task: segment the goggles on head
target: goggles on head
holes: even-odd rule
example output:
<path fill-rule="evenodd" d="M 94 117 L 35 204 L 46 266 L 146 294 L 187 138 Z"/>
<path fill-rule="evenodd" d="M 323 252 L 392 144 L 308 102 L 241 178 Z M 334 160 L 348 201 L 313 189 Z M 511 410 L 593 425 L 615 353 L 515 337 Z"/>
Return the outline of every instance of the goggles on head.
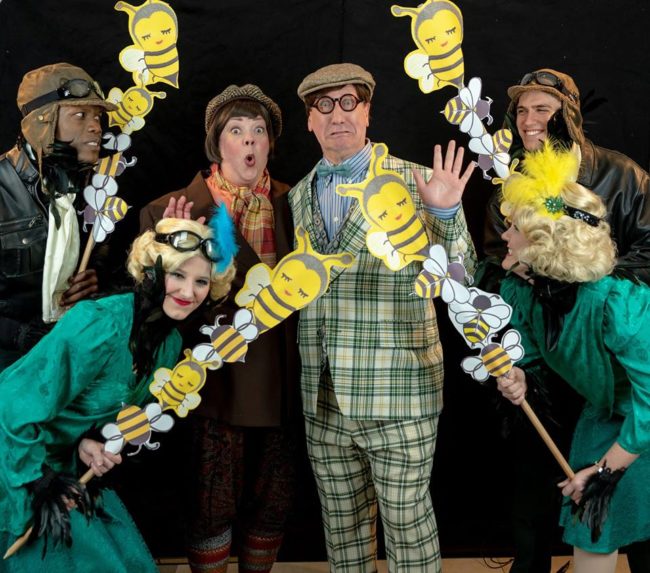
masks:
<path fill-rule="evenodd" d="M 48 103 L 69 99 L 78 98 L 84 98 L 88 96 L 93 92 L 104 101 L 105 97 L 97 82 L 79 78 L 68 80 L 63 83 L 61 87 L 40 96 L 23 105 L 21 109 L 24 117 L 36 109 Z"/>
<path fill-rule="evenodd" d="M 220 253 L 214 241 L 210 238 L 203 238 L 199 235 L 191 231 L 177 231 L 170 233 L 156 233 L 155 240 L 160 243 L 165 243 L 170 245 L 176 250 L 180 252 L 188 252 L 200 249 L 206 258 L 213 262 L 219 262 L 222 258 Z"/>
<path fill-rule="evenodd" d="M 553 87 L 571 99 L 573 102 L 578 103 L 579 99 L 577 94 L 566 88 L 562 80 L 557 76 L 551 72 L 545 71 L 538 71 L 536 72 L 532 72 L 525 74 L 519 83 L 522 86 L 528 85 L 532 83 L 549 87 Z"/>

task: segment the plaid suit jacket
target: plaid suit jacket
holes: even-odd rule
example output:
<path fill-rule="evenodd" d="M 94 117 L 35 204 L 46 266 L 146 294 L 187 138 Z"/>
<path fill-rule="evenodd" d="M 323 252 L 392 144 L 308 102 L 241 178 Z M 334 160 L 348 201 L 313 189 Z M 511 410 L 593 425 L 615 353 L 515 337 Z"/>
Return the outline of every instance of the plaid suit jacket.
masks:
<path fill-rule="evenodd" d="M 443 358 L 433 302 L 414 296 L 414 282 L 422 267 L 421 262 L 414 262 L 398 272 L 391 271 L 368 251 L 366 244 L 367 225 L 356 200 L 334 244 L 320 245 L 312 203 L 316 199 L 313 190 L 315 168 L 288 193 L 295 226 L 306 228 L 315 249 L 321 252 L 349 252 L 357 258 L 351 268 L 332 267 L 330 286 L 325 294 L 300 312 L 298 338 L 302 363 L 301 388 L 304 412 L 308 415 L 316 415 L 319 381 L 324 364 L 328 361 L 339 406 L 344 415 L 357 420 L 395 420 L 437 415 L 442 407 Z M 440 220 L 425 212 L 411 170 L 416 169 L 428 180 L 431 169 L 388 155 L 383 166 L 399 173 L 407 183 L 432 243 L 441 243 L 450 256 L 463 253 L 466 270 L 472 275 L 476 264 L 476 255 L 462 208 L 451 220 Z"/>

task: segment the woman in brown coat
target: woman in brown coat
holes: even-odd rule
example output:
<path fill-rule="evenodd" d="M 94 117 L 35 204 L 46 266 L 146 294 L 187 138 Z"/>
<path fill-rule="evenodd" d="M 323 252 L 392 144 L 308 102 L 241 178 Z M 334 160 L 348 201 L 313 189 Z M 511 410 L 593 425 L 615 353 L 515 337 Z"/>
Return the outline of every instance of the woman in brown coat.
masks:
<path fill-rule="evenodd" d="M 296 317 L 289 318 L 250 344 L 245 362 L 226 363 L 223 368 L 212 372 L 202 392 L 202 404 L 190 417 L 193 434 L 197 481 L 192 513 L 188 554 L 192 572 L 226 573 L 235 523 L 241 541 L 237 550 L 240 572 L 263 572 L 271 570 L 281 543 L 285 523 L 294 489 L 294 462 L 290 420 L 300 409 L 298 394 L 299 372 L 296 338 Z M 235 223 L 239 252 L 236 258 L 237 275 L 228 300 L 205 318 L 203 324 L 214 324 L 214 315 L 225 314 L 220 324 L 230 324 L 237 307 L 233 300 L 250 268 L 261 261 L 271 267 L 293 248 L 293 230 L 286 194 L 290 187 L 271 179 L 267 169 L 268 157 L 282 128 L 280 108 L 255 85 L 231 86 L 210 100 L 206 110 L 206 154 L 211 163 L 210 169 L 197 174 L 188 187 L 161 197 L 145 207 L 140 214 L 141 229 L 151 228 L 164 213 L 184 211 L 193 218 L 209 217 L 216 204 L 227 205 Z M 196 342 L 199 324 L 185 334 L 185 344 Z"/>

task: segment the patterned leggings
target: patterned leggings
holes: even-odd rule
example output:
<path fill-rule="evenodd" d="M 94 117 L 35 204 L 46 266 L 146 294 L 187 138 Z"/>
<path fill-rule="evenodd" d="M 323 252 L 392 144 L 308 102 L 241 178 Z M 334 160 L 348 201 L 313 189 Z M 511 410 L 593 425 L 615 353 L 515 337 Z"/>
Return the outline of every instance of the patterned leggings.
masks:
<path fill-rule="evenodd" d="M 218 423 L 213 420 L 195 416 L 193 431 L 194 458 L 197 462 L 195 494 L 190 529 L 189 557 L 193 571 L 222 571 L 230 552 L 232 525 L 236 522 L 241 533 L 241 545 L 239 549 L 239 571 L 269 571 L 279 549 L 293 494 L 295 474 L 293 442 L 290 433 L 282 428 L 242 428 Z"/>

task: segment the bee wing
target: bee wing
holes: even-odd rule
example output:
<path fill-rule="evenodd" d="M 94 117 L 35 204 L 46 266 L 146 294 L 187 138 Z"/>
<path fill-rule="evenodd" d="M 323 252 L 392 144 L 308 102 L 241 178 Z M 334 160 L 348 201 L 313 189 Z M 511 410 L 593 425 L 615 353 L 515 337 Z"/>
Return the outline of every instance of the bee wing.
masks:
<path fill-rule="evenodd" d="M 123 68 L 130 72 L 135 72 L 142 74 L 147 68 L 144 57 L 144 51 L 132 45 L 125 48 L 119 53 L 119 60 Z"/>
<path fill-rule="evenodd" d="M 464 133 L 468 133 L 472 137 L 479 137 L 486 131 L 478 115 L 475 111 L 470 111 L 463 120 L 460 125 L 460 131 Z"/>
<path fill-rule="evenodd" d="M 177 406 L 176 410 L 179 417 L 186 417 L 190 410 L 196 409 L 201 401 L 201 397 L 197 392 L 187 393 L 182 403 Z"/>
<path fill-rule="evenodd" d="M 469 375 L 477 381 L 482 382 L 489 378 L 489 374 L 482 361 L 479 357 L 472 356 L 463 359 L 461 362 L 461 367 L 465 373 Z"/>
<path fill-rule="evenodd" d="M 460 302 L 467 302 L 469 299 L 469 291 L 465 286 L 450 278 L 445 278 L 441 290 L 441 297 L 444 302 L 448 304 L 452 301 L 456 300 Z"/>
<path fill-rule="evenodd" d="M 455 313 L 456 320 L 460 323 L 464 324 L 476 318 L 478 313 L 474 310 L 470 310 L 468 311 L 462 311 Z M 451 308 L 451 303 L 456 302 L 451 300 L 450 305 Z"/>
<path fill-rule="evenodd" d="M 418 80 L 419 86 L 423 93 L 431 93 L 434 89 L 434 77 L 430 68 L 428 55 L 420 50 L 415 50 L 407 55 L 404 61 L 404 68 L 408 76 Z"/>
<path fill-rule="evenodd" d="M 470 150 L 477 154 L 482 155 L 492 155 L 494 152 L 494 143 L 490 134 L 486 132 L 479 137 L 474 137 L 470 139 L 468 146 Z"/>
<path fill-rule="evenodd" d="M 439 244 L 436 244 L 431 246 L 428 253 L 428 258 L 423 263 L 424 269 L 433 274 L 440 276 L 445 275 L 448 267 L 448 259 L 447 254 L 443 246 Z"/>
<path fill-rule="evenodd" d="M 104 241 L 107 235 L 111 233 L 115 229 L 115 224 L 105 213 L 100 211 L 97 216 L 95 222 L 93 226 L 93 237 L 96 243 L 100 243 Z"/>
<path fill-rule="evenodd" d="M 160 404 L 156 403 L 149 403 L 144 409 L 151 426 L 153 429 L 159 432 L 167 432 L 173 427 L 174 421 L 172 417 L 167 414 L 163 414 Z"/>
<path fill-rule="evenodd" d="M 404 267 L 407 263 L 400 254 L 389 241 L 386 233 L 382 231 L 370 232 L 366 235 L 366 242 L 368 249 L 372 255 L 383 260 L 386 266 L 393 271 L 397 271 Z"/>
<path fill-rule="evenodd" d="M 465 96 L 468 100 L 467 105 L 473 109 L 475 108 L 481 97 L 482 86 L 482 82 L 481 78 L 477 77 L 472 77 L 469 81 L 465 89 L 467 92 Z"/>
<path fill-rule="evenodd" d="M 174 425 L 174 421 L 171 415 L 165 414 L 161 414 L 156 420 L 151 422 L 151 427 L 158 432 L 167 432 L 171 430 Z"/>
<path fill-rule="evenodd" d="M 107 100 L 114 104 L 118 104 L 122 101 L 124 94 L 120 88 L 114 87 L 108 92 Z"/>
<path fill-rule="evenodd" d="M 235 303 L 241 307 L 250 307 L 260 291 L 271 283 L 271 269 L 262 262 L 250 268 L 246 276 L 244 286 L 240 290 L 235 297 Z"/>
<path fill-rule="evenodd" d="M 493 166 L 494 170 L 500 178 L 506 178 L 510 175 L 509 168 L 510 158 L 509 154 L 504 152 L 500 152 L 493 155 Z"/>
<path fill-rule="evenodd" d="M 127 124 L 122 127 L 122 131 L 127 134 L 131 134 L 133 131 L 137 131 L 143 128 L 145 124 L 145 120 L 139 116 L 133 116 L 127 123 Z"/>
<path fill-rule="evenodd" d="M 124 439 L 121 432 L 116 424 L 112 423 L 105 424 L 101 431 L 102 436 L 106 439 L 104 446 L 104 450 L 114 454 L 119 454 L 124 446 Z"/>
<path fill-rule="evenodd" d="M 217 350 L 209 343 L 202 343 L 193 347 L 191 353 L 194 359 L 200 362 L 211 362 L 217 359 L 222 360 Z"/>
<path fill-rule="evenodd" d="M 249 325 L 254 324 L 254 315 L 249 309 L 243 308 L 237 311 L 233 317 L 232 326 L 237 330 L 241 332 L 243 328 Z"/>
<path fill-rule="evenodd" d="M 501 302 L 493 305 L 483 313 L 486 320 L 488 316 L 497 318 L 502 321 L 508 321 L 512 314 L 512 307 L 505 302 Z"/>
<path fill-rule="evenodd" d="M 525 354 L 524 348 L 520 345 L 516 345 L 510 346 L 505 350 L 513 362 L 520 360 Z"/>
<path fill-rule="evenodd" d="M 149 389 L 151 393 L 155 395 L 160 392 L 160 391 L 165 384 L 171 380 L 171 375 L 172 371 L 167 368 L 158 368 L 154 373 L 154 380 L 150 384 Z"/>
<path fill-rule="evenodd" d="M 240 333 L 244 338 L 247 342 L 251 342 L 257 339 L 259 332 L 259 328 L 255 324 L 251 324 L 239 330 Z"/>

